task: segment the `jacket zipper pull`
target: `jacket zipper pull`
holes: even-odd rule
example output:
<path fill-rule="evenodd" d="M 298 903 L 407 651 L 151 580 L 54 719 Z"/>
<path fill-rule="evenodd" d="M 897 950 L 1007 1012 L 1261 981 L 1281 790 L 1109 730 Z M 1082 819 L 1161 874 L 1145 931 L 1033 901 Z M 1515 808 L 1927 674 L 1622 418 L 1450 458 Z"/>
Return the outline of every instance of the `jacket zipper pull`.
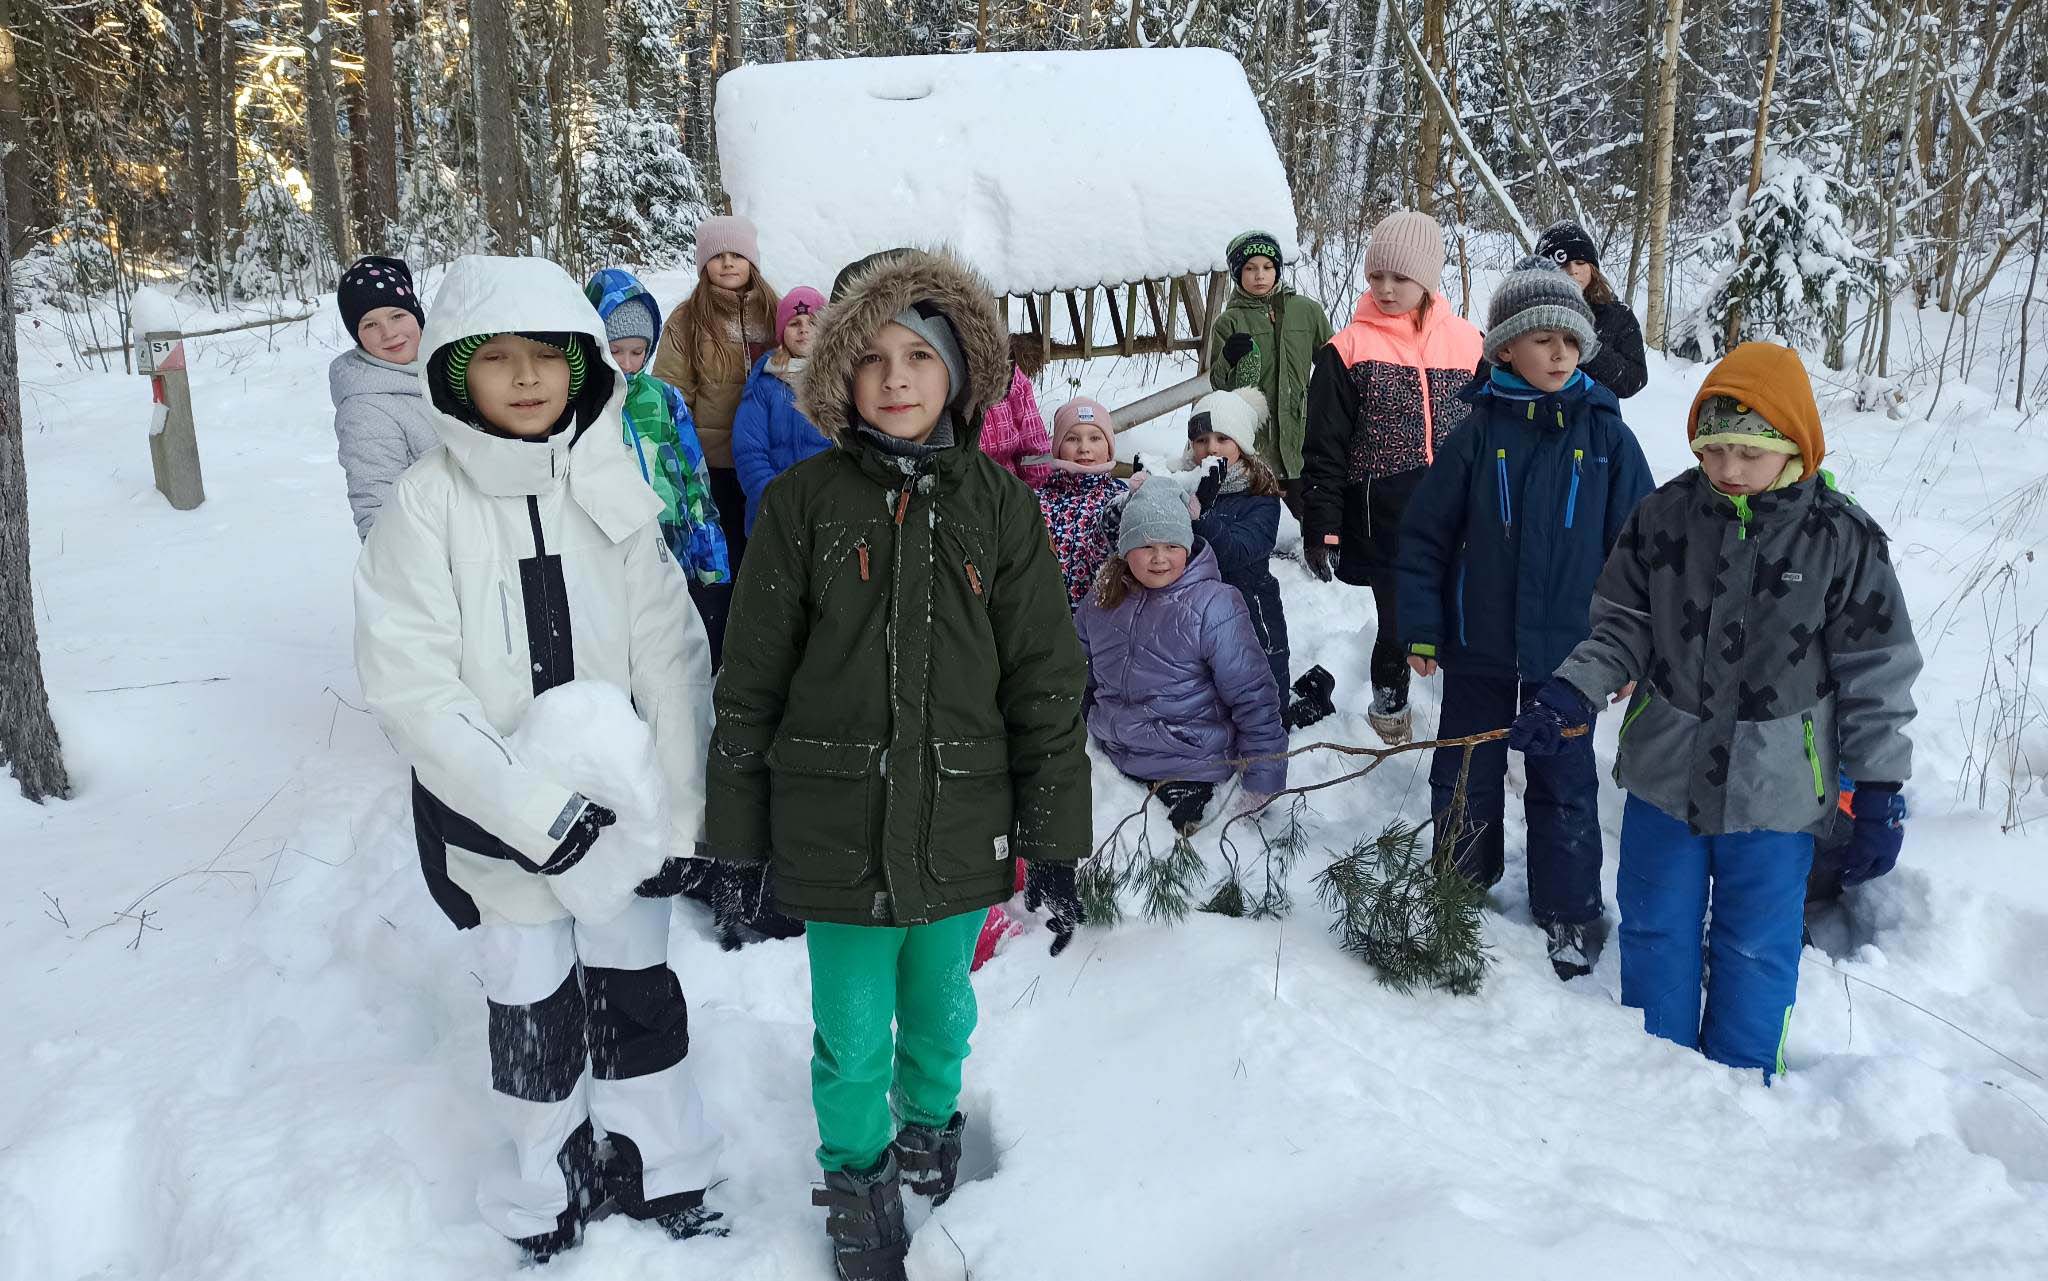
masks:
<path fill-rule="evenodd" d="M 967 577 L 971 588 L 975 596 L 979 597 L 983 595 L 982 585 L 977 571 L 971 560 L 971 558 L 964 561 Z"/>
<path fill-rule="evenodd" d="M 864 582 L 870 581 L 870 562 L 869 551 L 866 541 L 862 540 L 856 547 L 860 579 Z"/>
<path fill-rule="evenodd" d="M 911 498 L 913 482 L 907 480 L 901 491 L 894 517 L 894 523 L 900 527 L 903 523 L 907 513 Z"/>
<path fill-rule="evenodd" d="M 1508 450 L 1498 447 L 1496 456 L 1501 515 L 1504 527 L 1512 524 L 1511 508 L 1509 491 Z"/>

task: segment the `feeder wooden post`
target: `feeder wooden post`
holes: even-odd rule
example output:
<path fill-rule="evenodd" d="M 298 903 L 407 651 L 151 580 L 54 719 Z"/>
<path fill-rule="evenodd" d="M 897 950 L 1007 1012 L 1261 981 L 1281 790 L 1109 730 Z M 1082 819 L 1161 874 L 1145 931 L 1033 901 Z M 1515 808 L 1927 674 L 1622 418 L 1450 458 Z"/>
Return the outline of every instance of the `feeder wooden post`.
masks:
<path fill-rule="evenodd" d="M 202 504 L 205 498 L 188 381 L 183 336 L 174 332 L 146 333 L 139 354 L 140 372 L 150 375 L 153 405 L 149 444 L 156 487 L 176 510 L 191 510 Z"/>

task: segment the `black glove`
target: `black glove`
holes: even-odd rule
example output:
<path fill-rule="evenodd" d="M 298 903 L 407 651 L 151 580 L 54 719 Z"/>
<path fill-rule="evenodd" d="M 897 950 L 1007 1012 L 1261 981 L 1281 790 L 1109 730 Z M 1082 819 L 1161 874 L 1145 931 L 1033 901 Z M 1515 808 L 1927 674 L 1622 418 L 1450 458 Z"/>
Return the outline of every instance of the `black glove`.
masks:
<path fill-rule="evenodd" d="M 1908 815 L 1906 805 L 1896 783 L 1857 782 L 1852 801 L 1853 830 L 1849 845 L 1843 855 L 1843 885 L 1857 885 L 1887 874 L 1895 867 L 1903 845 L 1903 824 Z"/>
<path fill-rule="evenodd" d="M 616 823 L 616 813 L 605 807 L 590 801 L 574 822 L 561 842 L 539 870 L 543 875 L 557 875 L 573 867 L 585 857 L 603 829 Z"/>
<path fill-rule="evenodd" d="M 1221 353 L 1224 360 L 1229 363 L 1235 365 L 1254 350 L 1255 345 L 1252 337 L 1248 332 L 1238 331 L 1229 336 L 1223 345 Z"/>
<path fill-rule="evenodd" d="M 764 860 L 756 863 L 720 866 L 713 894 L 713 911 L 722 951 L 737 951 L 746 941 L 743 931 L 760 913 L 767 899 L 766 882 L 768 863 Z"/>
<path fill-rule="evenodd" d="M 1332 556 L 1337 550 L 1336 546 L 1325 542 L 1322 534 L 1313 531 L 1305 533 L 1303 546 L 1304 562 L 1311 573 L 1319 580 L 1326 583 L 1333 580 Z"/>
<path fill-rule="evenodd" d="M 671 857 L 666 859 L 660 871 L 640 884 L 634 892 L 641 898 L 668 898 L 694 893 L 707 877 L 716 874 L 717 866 L 706 858 L 682 857 Z"/>
<path fill-rule="evenodd" d="M 1052 956 L 1059 956 L 1070 943 L 1077 927 L 1087 921 L 1078 893 L 1076 869 L 1073 864 L 1033 860 L 1026 865 L 1026 909 L 1035 911 L 1043 904 L 1047 910 L 1049 926 L 1055 938 L 1049 950 Z"/>
<path fill-rule="evenodd" d="M 1522 712 L 1512 724 L 1506 745 L 1529 756 L 1544 757 L 1557 755 L 1563 748 L 1565 730 L 1589 727 L 1596 711 L 1577 688 L 1561 678 L 1553 677 L 1539 690 L 1528 709 Z"/>
<path fill-rule="evenodd" d="M 1206 515 L 1211 509 L 1220 494 L 1228 466 L 1213 458 L 1204 469 L 1204 473 L 1195 490 L 1194 496 L 1200 513 Z"/>

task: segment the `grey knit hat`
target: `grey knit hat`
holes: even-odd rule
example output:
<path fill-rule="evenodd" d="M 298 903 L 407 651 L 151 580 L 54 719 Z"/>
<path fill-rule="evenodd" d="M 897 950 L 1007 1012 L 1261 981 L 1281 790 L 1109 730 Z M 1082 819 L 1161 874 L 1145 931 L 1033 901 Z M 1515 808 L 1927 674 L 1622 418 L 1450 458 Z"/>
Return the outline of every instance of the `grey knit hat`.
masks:
<path fill-rule="evenodd" d="M 1592 359 L 1600 349 L 1591 310 L 1577 284 L 1552 260 L 1532 256 L 1522 259 L 1494 293 L 1489 306 L 1485 346 L 1486 358 L 1498 362 L 1500 349 L 1531 332 L 1554 330 L 1570 334 L 1578 340 L 1581 362 Z"/>
<path fill-rule="evenodd" d="M 1117 541 L 1117 552 L 1120 557 L 1152 543 L 1176 545 L 1192 550 L 1194 537 L 1186 492 L 1169 479 L 1151 476 L 1127 498 L 1123 508 Z"/>
<path fill-rule="evenodd" d="M 949 379 L 947 402 L 950 406 L 970 389 L 970 383 L 965 357 L 951 322 L 934 302 L 922 301 L 900 311 L 893 317 L 893 321 L 913 331 L 939 355 L 945 365 Z"/>
<path fill-rule="evenodd" d="M 651 304 L 643 301 L 644 295 L 622 300 L 605 319 L 606 343 L 631 338 L 642 339 L 651 350 L 659 328 Z"/>

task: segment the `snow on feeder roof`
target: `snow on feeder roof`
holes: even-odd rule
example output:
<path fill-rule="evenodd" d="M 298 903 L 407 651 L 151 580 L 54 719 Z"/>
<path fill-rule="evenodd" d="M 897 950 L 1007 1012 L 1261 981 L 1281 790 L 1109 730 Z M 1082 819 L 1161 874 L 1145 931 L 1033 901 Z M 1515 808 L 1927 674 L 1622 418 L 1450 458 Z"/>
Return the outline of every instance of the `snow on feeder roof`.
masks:
<path fill-rule="evenodd" d="M 1242 68 L 1232 55 L 1211 48 L 943 55 L 793 62 L 739 67 L 718 82 L 716 118 L 722 181 L 735 210 L 758 224 L 765 272 L 775 286 L 828 285 L 844 263 L 896 245 L 948 244 L 983 273 L 1001 294 L 1024 296 L 1221 272 L 1230 238 L 1249 228 L 1265 229 L 1292 248 L 1297 228 L 1285 174 Z"/>

